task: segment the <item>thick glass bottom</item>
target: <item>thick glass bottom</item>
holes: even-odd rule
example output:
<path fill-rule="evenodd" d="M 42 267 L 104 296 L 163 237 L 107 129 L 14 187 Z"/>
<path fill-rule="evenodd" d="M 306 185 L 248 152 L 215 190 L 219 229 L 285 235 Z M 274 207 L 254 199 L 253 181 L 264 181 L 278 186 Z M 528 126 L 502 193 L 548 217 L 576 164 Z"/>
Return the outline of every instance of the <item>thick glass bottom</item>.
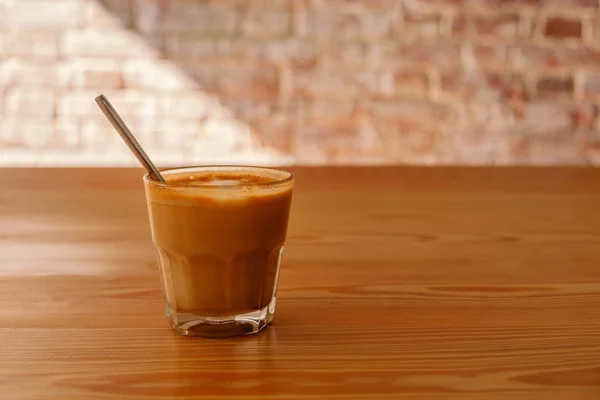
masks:
<path fill-rule="evenodd" d="M 165 300 L 165 310 L 167 318 L 175 330 L 180 334 L 186 336 L 193 336 L 215 338 L 224 338 L 257 333 L 267 326 L 272 320 L 275 311 L 276 297 L 274 296 L 268 305 L 262 309 L 242 314 L 219 317 L 213 317 L 198 315 L 187 312 L 178 312 L 170 307 Z"/>

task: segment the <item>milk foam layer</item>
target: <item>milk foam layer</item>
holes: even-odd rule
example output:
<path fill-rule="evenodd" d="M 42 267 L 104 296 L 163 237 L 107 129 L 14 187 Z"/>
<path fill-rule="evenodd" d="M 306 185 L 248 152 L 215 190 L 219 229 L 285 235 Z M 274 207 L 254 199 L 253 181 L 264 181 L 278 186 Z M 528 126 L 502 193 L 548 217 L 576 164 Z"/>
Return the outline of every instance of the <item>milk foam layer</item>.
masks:
<path fill-rule="evenodd" d="M 220 181 L 224 182 L 223 186 L 239 186 L 262 185 L 284 180 L 290 176 L 290 172 L 260 168 L 213 167 L 204 167 L 193 170 L 169 170 L 164 172 L 163 175 L 168 185 L 176 184 L 181 185 L 191 184 L 200 186 L 204 185 L 209 186 L 221 186 Z"/>
<path fill-rule="evenodd" d="M 147 177 L 149 197 L 152 201 L 164 203 L 171 203 L 215 201 L 242 201 L 259 197 L 267 198 L 290 190 L 293 178 L 290 172 L 256 167 L 200 167 L 187 169 L 174 169 L 161 172 L 167 183 L 162 183 Z"/>

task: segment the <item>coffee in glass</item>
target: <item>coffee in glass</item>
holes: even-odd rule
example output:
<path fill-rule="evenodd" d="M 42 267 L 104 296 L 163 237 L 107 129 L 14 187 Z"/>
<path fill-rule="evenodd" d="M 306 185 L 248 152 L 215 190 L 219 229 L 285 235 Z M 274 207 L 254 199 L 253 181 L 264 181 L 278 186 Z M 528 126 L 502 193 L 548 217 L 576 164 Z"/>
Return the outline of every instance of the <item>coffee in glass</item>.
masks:
<path fill-rule="evenodd" d="M 184 335 L 225 337 L 258 332 L 273 319 L 279 270 L 285 241 L 294 182 L 293 174 L 285 171 L 255 167 L 225 166 L 211 166 L 171 169 L 160 171 L 166 182 L 159 182 L 147 174 L 144 178 L 146 195 L 154 244 L 158 254 L 158 263 L 162 281 L 167 318 L 178 332 Z"/>

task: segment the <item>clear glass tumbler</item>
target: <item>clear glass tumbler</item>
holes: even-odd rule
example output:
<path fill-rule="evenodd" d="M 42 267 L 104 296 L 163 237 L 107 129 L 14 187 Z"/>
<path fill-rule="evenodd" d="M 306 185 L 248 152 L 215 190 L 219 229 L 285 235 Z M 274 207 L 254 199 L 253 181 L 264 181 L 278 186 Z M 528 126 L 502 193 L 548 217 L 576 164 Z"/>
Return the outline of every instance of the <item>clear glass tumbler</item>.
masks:
<path fill-rule="evenodd" d="M 215 337 L 226 337 L 259 332 L 272 320 L 275 308 L 278 277 L 285 241 L 295 176 L 289 172 L 269 168 L 229 166 L 210 166 L 171 169 L 160 171 L 167 182 L 160 182 L 147 175 L 144 178 L 146 195 L 153 240 L 158 256 L 158 264 L 161 276 L 167 317 L 175 330 L 184 335 Z"/>

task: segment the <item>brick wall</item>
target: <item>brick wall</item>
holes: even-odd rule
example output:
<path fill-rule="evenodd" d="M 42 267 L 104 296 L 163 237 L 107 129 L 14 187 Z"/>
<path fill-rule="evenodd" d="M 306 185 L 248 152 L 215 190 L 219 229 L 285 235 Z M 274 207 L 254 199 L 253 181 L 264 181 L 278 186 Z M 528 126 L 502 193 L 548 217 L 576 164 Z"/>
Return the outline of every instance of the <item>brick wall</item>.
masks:
<path fill-rule="evenodd" d="M 213 162 L 331 164 L 600 164 L 600 0 L 67 0 L 0 0 L 0 165 L 103 164 L 135 164 L 135 160 L 96 107 L 93 98 L 103 91 L 121 113 L 151 155 L 161 165 Z"/>

